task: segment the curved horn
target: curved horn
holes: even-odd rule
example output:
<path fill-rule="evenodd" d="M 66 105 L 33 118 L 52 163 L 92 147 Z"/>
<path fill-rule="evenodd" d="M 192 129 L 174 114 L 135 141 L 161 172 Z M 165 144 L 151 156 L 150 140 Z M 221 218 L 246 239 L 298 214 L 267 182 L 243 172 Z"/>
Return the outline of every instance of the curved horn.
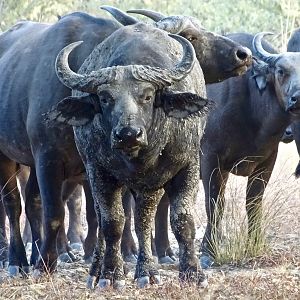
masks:
<path fill-rule="evenodd" d="M 257 33 L 253 39 L 252 44 L 253 48 L 257 55 L 259 59 L 268 63 L 277 58 L 278 56 L 278 54 L 272 54 L 266 51 L 262 46 L 262 40 L 264 36 L 269 35 L 273 35 L 273 33 L 269 32 L 260 32 L 262 33 Z"/>
<path fill-rule="evenodd" d="M 156 23 L 156 27 L 160 29 L 168 32 L 174 34 L 178 34 L 188 27 L 194 27 L 188 17 L 184 16 L 169 16 L 171 17 L 167 17 L 161 20 Z"/>
<path fill-rule="evenodd" d="M 56 59 L 55 65 L 56 73 L 59 79 L 63 84 L 71 89 L 80 91 L 88 93 L 96 93 L 97 87 L 101 84 L 106 83 L 110 80 L 111 68 L 105 68 L 98 71 L 91 72 L 90 74 L 79 74 L 71 70 L 68 63 L 68 58 L 70 53 L 78 46 L 83 42 L 81 41 L 72 43 L 63 48 L 59 53 Z"/>
<path fill-rule="evenodd" d="M 118 9 L 114 7 L 106 5 L 104 5 L 100 7 L 100 8 L 108 12 L 120 23 L 125 26 L 130 25 L 132 25 L 140 22 L 139 20 L 133 17 Z"/>
<path fill-rule="evenodd" d="M 130 9 L 132 10 L 127 10 L 128 13 L 133 13 L 143 15 L 147 17 L 148 17 L 156 22 L 157 22 L 167 17 L 168 16 L 166 16 L 162 14 L 151 10 L 143 9 Z"/>
<path fill-rule="evenodd" d="M 182 45 L 183 49 L 183 57 L 181 61 L 175 66 L 175 68 L 170 71 L 170 76 L 172 79 L 177 81 L 182 79 L 188 75 L 191 71 L 194 65 L 196 60 L 196 56 L 195 51 L 191 43 L 186 39 L 178 35 L 170 34 L 168 35 L 173 38 L 179 42 Z"/>
<path fill-rule="evenodd" d="M 70 53 L 77 47 L 81 44 L 83 43 L 83 41 L 79 41 L 70 44 L 61 50 L 57 56 L 55 63 L 55 65 L 56 73 L 61 82 L 68 87 L 72 89 L 77 89 L 80 84 L 85 78 L 85 76 L 76 73 L 70 69 L 68 62 L 68 58 Z"/>

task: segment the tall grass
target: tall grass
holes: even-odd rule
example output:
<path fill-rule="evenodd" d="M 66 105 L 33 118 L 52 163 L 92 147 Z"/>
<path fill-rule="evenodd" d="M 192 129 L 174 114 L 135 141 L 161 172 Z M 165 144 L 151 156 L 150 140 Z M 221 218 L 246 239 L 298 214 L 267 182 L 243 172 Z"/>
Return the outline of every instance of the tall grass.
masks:
<path fill-rule="evenodd" d="M 286 220 L 297 216 L 300 210 L 300 204 L 289 200 L 297 198 L 299 194 L 299 187 L 292 174 L 290 173 L 283 178 L 282 175 L 286 173 L 286 164 L 282 164 L 280 169 L 273 174 L 271 181 L 266 188 L 263 198 L 262 205 L 262 210 L 255 211 L 258 221 L 261 219 L 260 225 L 254 228 L 250 238 L 248 234 L 248 220 L 246 212 L 246 183 L 247 179 L 231 175 L 226 187 L 225 199 L 226 198 L 223 218 L 218 229 L 213 233 L 212 247 L 216 255 L 216 264 L 225 265 L 223 264 L 240 265 L 246 264 L 251 258 L 261 256 L 269 256 L 273 250 L 276 243 L 276 235 L 279 233 L 278 228 L 286 225 Z"/>

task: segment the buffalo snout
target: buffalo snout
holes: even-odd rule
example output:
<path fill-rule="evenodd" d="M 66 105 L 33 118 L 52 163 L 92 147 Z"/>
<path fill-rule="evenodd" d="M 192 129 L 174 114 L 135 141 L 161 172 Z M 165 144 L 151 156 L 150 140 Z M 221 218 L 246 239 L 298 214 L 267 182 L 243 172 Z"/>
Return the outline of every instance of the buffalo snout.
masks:
<path fill-rule="evenodd" d="M 247 61 L 251 62 L 252 58 L 252 53 L 249 48 L 244 47 L 240 46 L 235 49 L 235 53 L 237 60 L 240 60 L 242 62 L 247 62 Z"/>
<path fill-rule="evenodd" d="M 119 149 L 130 152 L 130 150 L 147 146 L 147 138 L 146 133 L 144 128 L 140 127 L 127 126 L 125 127 L 120 127 L 115 129 L 113 133 L 114 133 L 113 149 L 114 148 Z"/>
<path fill-rule="evenodd" d="M 299 111 L 300 114 L 300 92 L 295 93 L 294 95 L 290 97 L 288 101 L 286 110 L 289 112 L 292 112 Z"/>

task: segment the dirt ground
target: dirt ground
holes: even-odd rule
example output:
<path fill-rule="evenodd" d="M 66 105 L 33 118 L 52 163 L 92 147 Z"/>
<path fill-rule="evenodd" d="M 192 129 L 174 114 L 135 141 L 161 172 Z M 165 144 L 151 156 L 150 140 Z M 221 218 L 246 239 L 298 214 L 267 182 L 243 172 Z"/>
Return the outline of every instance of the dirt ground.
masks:
<path fill-rule="evenodd" d="M 207 289 L 201 290 L 194 286 L 181 286 L 177 280 L 177 266 L 158 266 L 164 283 L 159 286 L 154 286 L 144 289 L 137 289 L 136 284 L 133 279 L 134 265 L 128 265 L 130 271 L 126 281 L 127 285 L 125 290 L 118 292 L 113 290 L 101 291 L 97 290 L 91 291 L 86 288 L 85 284 L 88 272 L 88 265 L 84 264 L 83 259 L 71 264 L 59 263 L 57 272 L 51 277 L 46 277 L 38 281 L 31 278 L 25 279 L 21 278 L 9 279 L 5 270 L 0 270 L 0 299 L 227 299 L 300 299 L 300 180 L 296 180 L 293 175 L 294 170 L 298 162 L 298 157 L 294 143 L 287 145 L 280 145 L 280 151 L 272 177 L 265 194 L 264 204 L 265 216 L 267 230 L 268 250 L 257 257 L 244 259 L 238 263 L 230 262 L 204 272 L 208 275 L 209 285 Z M 238 219 L 243 220 L 245 213 L 245 191 L 246 179 L 232 176 L 226 190 L 227 206 L 227 216 L 223 222 L 225 227 L 235 218 L 233 212 L 238 213 Z M 197 244 L 198 246 L 203 235 L 205 222 L 204 196 L 201 184 L 197 202 L 197 209 L 195 216 L 197 227 Z M 172 245 L 176 253 L 177 245 L 174 236 L 170 234 Z M 86 225 L 83 215 L 84 226 Z M 78 253 L 79 258 L 82 253 Z"/>

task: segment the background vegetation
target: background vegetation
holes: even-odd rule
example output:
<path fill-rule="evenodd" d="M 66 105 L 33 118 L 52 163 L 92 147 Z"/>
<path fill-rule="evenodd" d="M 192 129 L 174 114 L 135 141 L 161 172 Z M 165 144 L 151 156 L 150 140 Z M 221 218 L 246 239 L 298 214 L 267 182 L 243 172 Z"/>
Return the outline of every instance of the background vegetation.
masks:
<path fill-rule="evenodd" d="M 300 0 L 251 0 L 246 1 L 228 0 L 125 0 L 34 0 L 0 0 L 0 30 L 3 31 L 7 29 L 17 21 L 23 19 L 46 22 L 55 22 L 58 15 L 63 15 L 69 12 L 78 10 L 85 11 L 98 16 L 108 16 L 98 8 L 104 4 L 112 5 L 124 10 L 132 8 L 147 8 L 159 11 L 168 14 L 180 14 L 191 15 L 197 17 L 207 29 L 223 33 L 241 31 L 255 33 L 259 31 L 270 31 L 280 34 L 280 39 L 276 38 L 277 46 L 285 45 L 293 28 L 300 26 Z"/>

